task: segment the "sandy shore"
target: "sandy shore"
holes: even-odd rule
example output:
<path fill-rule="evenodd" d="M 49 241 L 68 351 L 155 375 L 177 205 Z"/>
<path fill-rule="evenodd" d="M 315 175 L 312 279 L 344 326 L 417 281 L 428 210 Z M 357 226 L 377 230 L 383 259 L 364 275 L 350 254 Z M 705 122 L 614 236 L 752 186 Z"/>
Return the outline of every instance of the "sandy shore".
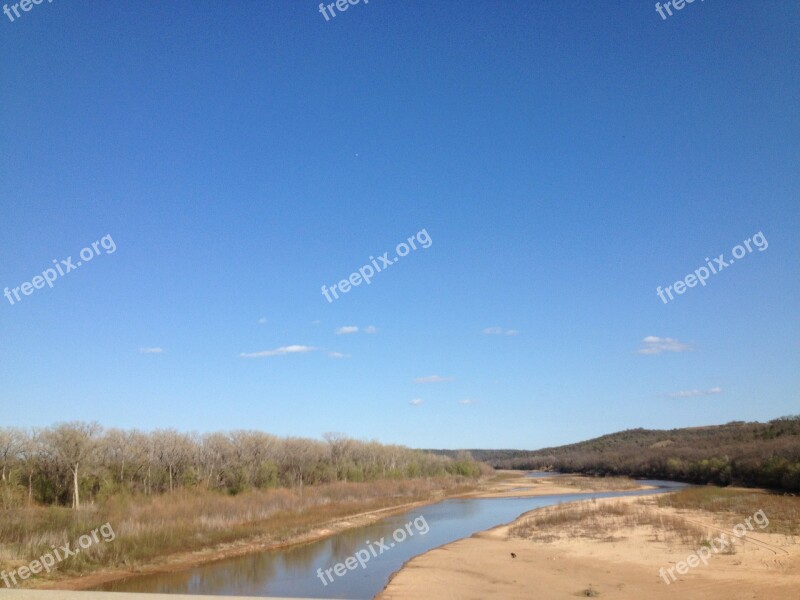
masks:
<path fill-rule="evenodd" d="M 600 478 L 595 478 L 578 475 L 560 475 L 538 478 L 527 477 L 524 472 L 514 471 L 497 471 L 504 479 L 468 494 L 464 494 L 465 497 L 495 498 L 504 497 L 522 497 L 615 491 L 625 491 L 655 489 L 651 486 L 643 485 L 631 479 L 618 477 Z"/>
<path fill-rule="evenodd" d="M 258 552 L 316 541 L 350 528 L 367 525 L 387 516 L 400 513 L 416 507 L 438 502 L 448 497 L 486 497 L 531 496 L 596 491 L 606 491 L 608 486 L 603 487 L 603 481 L 579 476 L 532 479 L 517 471 L 498 471 L 498 478 L 482 484 L 478 490 L 465 494 L 438 497 L 429 501 L 408 503 L 355 515 L 342 519 L 337 519 L 296 538 L 289 543 L 278 544 L 268 539 L 251 539 L 206 549 L 198 552 L 185 553 L 164 557 L 150 564 L 128 569 L 105 569 L 86 575 L 39 582 L 33 587 L 40 589 L 83 590 L 95 587 L 104 583 L 118 580 L 133 576 L 182 571 L 201 565 Z M 627 489 L 636 489 L 640 487 L 629 483 Z"/>
<path fill-rule="evenodd" d="M 677 580 L 668 584 L 659 575 L 659 569 L 673 567 L 698 549 L 694 544 L 657 527 L 625 525 L 622 518 L 609 517 L 588 533 L 577 526 L 560 524 L 550 530 L 545 525 L 522 538 L 510 534 L 514 527 L 524 524 L 531 515 L 563 510 L 559 507 L 548 507 L 527 513 L 509 525 L 495 528 L 433 550 L 409 561 L 377 598 L 381 600 L 470 599 L 500 598 L 509 600 L 534 598 L 545 600 L 575 597 L 596 597 L 629 600 L 678 598 L 692 600 L 731 600 L 761 598 L 772 600 L 797 600 L 800 596 L 800 539 L 765 532 L 757 528 L 736 544 L 735 554 L 713 553 L 706 566 L 701 563 L 683 576 L 675 573 Z M 679 511 L 657 507 L 653 497 L 602 499 L 595 503 L 627 503 L 632 510 L 645 512 L 655 520 L 677 518 L 691 523 L 714 535 L 727 531 L 737 522 L 702 511 Z"/>

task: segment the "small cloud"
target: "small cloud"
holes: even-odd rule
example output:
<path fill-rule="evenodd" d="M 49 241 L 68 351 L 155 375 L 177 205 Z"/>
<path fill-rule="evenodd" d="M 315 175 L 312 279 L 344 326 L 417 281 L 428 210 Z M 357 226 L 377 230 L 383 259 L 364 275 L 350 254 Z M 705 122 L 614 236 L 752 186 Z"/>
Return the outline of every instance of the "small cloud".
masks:
<path fill-rule="evenodd" d="M 337 329 L 335 333 L 338 335 L 344 335 L 348 334 L 357 333 L 359 330 L 358 326 L 344 326 Z"/>
<path fill-rule="evenodd" d="M 160 347 L 143 347 L 138 349 L 140 353 L 149 354 L 159 354 L 164 352 L 164 349 Z"/>
<path fill-rule="evenodd" d="M 377 333 L 377 329 L 375 326 L 371 325 L 364 329 L 364 333 L 371 334 L 375 334 Z"/>
<path fill-rule="evenodd" d="M 350 358 L 351 356 L 350 354 L 346 354 L 339 352 L 330 352 L 329 351 L 328 356 L 335 359 L 341 359 Z"/>
<path fill-rule="evenodd" d="M 417 399 L 413 399 L 409 401 L 409 404 L 412 405 L 417 406 L 422 404 L 423 402 L 423 400 L 418 398 Z"/>
<path fill-rule="evenodd" d="M 262 317 L 258 319 L 258 324 L 263 325 L 265 325 L 268 321 L 266 317 Z"/>
<path fill-rule="evenodd" d="M 642 340 L 640 349 L 638 351 L 639 354 L 653 355 L 665 352 L 684 352 L 692 349 L 689 345 L 672 338 L 662 338 L 654 336 L 646 336 Z"/>
<path fill-rule="evenodd" d="M 463 405 L 470 405 L 475 404 L 479 401 L 472 399 L 463 399 L 458 401 L 458 404 Z"/>
<path fill-rule="evenodd" d="M 313 325 L 318 325 L 322 323 L 322 321 L 320 320 L 315 320 L 310 323 Z"/>
<path fill-rule="evenodd" d="M 444 377 L 437 375 L 431 375 L 429 376 L 421 377 L 413 379 L 412 382 L 419 384 L 432 383 L 449 382 L 455 379 L 451 377 Z"/>
<path fill-rule="evenodd" d="M 684 398 L 689 397 L 705 396 L 717 394 L 722 393 L 721 387 L 714 387 L 707 390 L 686 390 L 667 394 L 668 397 Z"/>
<path fill-rule="evenodd" d="M 316 350 L 315 347 L 300 345 L 292 345 L 288 346 L 284 346 L 273 350 L 267 350 L 251 353 L 241 353 L 240 358 L 254 358 L 278 356 L 283 355 L 297 353 L 307 353 Z"/>
<path fill-rule="evenodd" d="M 482 330 L 482 333 L 489 335 L 506 335 L 511 336 L 518 335 L 519 331 L 515 329 L 504 329 L 500 327 L 489 327 Z"/>

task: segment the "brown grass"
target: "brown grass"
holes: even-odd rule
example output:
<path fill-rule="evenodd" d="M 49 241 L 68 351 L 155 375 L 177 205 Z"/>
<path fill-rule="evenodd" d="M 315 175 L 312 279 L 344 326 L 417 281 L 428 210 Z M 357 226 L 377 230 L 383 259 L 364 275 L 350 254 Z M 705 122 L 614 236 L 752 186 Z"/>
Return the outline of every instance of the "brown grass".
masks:
<path fill-rule="evenodd" d="M 568 487 L 574 487 L 580 490 L 612 491 L 631 490 L 639 488 L 641 484 L 634 480 L 627 477 L 613 477 L 615 476 L 603 477 L 573 476 L 560 476 L 554 479 L 543 479 L 543 481 L 547 481 Z"/>
<path fill-rule="evenodd" d="M 101 542 L 58 564 L 57 573 L 79 574 L 107 566 L 135 567 L 172 554 L 212 548 L 222 544 L 257 539 L 276 543 L 290 542 L 293 538 L 335 521 L 362 513 L 412 502 L 430 500 L 475 489 L 475 482 L 450 478 L 392 480 L 364 483 L 343 482 L 293 489 L 256 490 L 233 496 L 197 489 L 156 496 L 114 497 L 102 505 L 75 511 L 61 507 L 40 507 L 0 511 L 0 568 L 10 570 L 26 564 L 51 550 L 51 545 L 76 544 L 77 538 L 108 522 L 117 536 L 111 543 Z"/>
<path fill-rule="evenodd" d="M 680 542 L 693 547 L 705 545 L 723 529 L 728 530 L 762 509 L 770 521 L 764 532 L 791 535 L 800 534 L 800 498 L 754 490 L 702 487 L 685 489 L 677 492 L 639 499 L 635 502 L 591 501 L 557 506 L 536 511 L 510 528 L 508 537 L 518 537 L 546 543 L 561 539 L 578 537 L 606 541 L 619 540 L 625 531 L 633 527 L 647 527 L 652 541 Z M 706 527 L 696 521 L 710 521 L 702 516 L 704 512 L 713 516 L 714 526 Z M 724 553 L 736 553 L 735 545 L 731 545 Z"/>
<path fill-rule="evenodd" d="M 564 505 L 536 512 L 510 528 L 508 535 L 547 543 L 563 537 L 577 537 L 608 541 L 621 539 L 613 535 L 627 528 L 642 526 L 650 528 L 654 539 L 677 539 L 684 543 L 697 545 L 706 538 L 704 528 L 688 522 L 681 517 L 659 513 L 643 503 L 612 502 L 591 500 L 591 501 Z"/>
<path fill-rule="evenodd" d="M 690 488 L 658 497 L 658 506 L 670 507 L 682 510 L 702 510 L 718 514 L 732 526 L 751 516 L 762 509 L 770 522 L 764 532 L 794 535 L 800 534 L 800 498 L 794 496 L 755 490 L 746 490 L 739 488 L 722 488 L 710 486 Z"/>

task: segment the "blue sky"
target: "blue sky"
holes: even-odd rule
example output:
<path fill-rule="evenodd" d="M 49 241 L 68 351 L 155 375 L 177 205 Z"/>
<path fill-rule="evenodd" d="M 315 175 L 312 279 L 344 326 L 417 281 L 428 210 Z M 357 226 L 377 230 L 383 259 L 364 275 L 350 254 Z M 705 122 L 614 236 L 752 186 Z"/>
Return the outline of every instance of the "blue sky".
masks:
<path fill-rule="evenodd" d="M 13 303 L 0 296 L 0 424 L 26 426 L 92 419 L 108 426 L 206 431 L 245 428 L 314 438 L 328 431 L 422 447 L 534 448 L 575 441 L 630 427 L 666 428 L 772 418 L 798 412 L 800 347 L 798 261 L 800 257 L 800 10 L 795 2 L 695 2 L 663 21 L 649 1 L 587 4 L 581 1 L 361 2 L 326 23 L 314 2 L 54 2 L 35 5 L 13 22 L 0 13 L 0 251 L 0 288 L 15 288 L 108 234 L 117 247 Z M 432 241 L 330 304 L 320 292 L 424 228 Z M 665 305 L 655 293 L 761 231 L 769 243 Z M 290 346 L 309 351 L 244 358 Z M 434 374 L 448 381 L 414 383 Z"/>

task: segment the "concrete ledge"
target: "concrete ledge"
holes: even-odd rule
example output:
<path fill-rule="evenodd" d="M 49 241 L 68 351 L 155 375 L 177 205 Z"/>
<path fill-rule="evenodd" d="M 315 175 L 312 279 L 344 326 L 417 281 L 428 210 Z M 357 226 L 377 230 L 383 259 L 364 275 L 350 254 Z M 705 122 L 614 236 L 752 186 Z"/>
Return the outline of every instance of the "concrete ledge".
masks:
<path fill-rule="evenodd" d="M 212 599 L 217 600 L 265 600 L 265 597 L 221 596 L 195 595 L 171 594 L 139 593 L 104 592 L 98 591 L 87 592 L 83 591 L 37 590 L 13 590 L 0 588 L 0 598 L 10 600 L 208 600 Z M 302 600 L 304 599 L 271 598 L 270 600 Z"/>

